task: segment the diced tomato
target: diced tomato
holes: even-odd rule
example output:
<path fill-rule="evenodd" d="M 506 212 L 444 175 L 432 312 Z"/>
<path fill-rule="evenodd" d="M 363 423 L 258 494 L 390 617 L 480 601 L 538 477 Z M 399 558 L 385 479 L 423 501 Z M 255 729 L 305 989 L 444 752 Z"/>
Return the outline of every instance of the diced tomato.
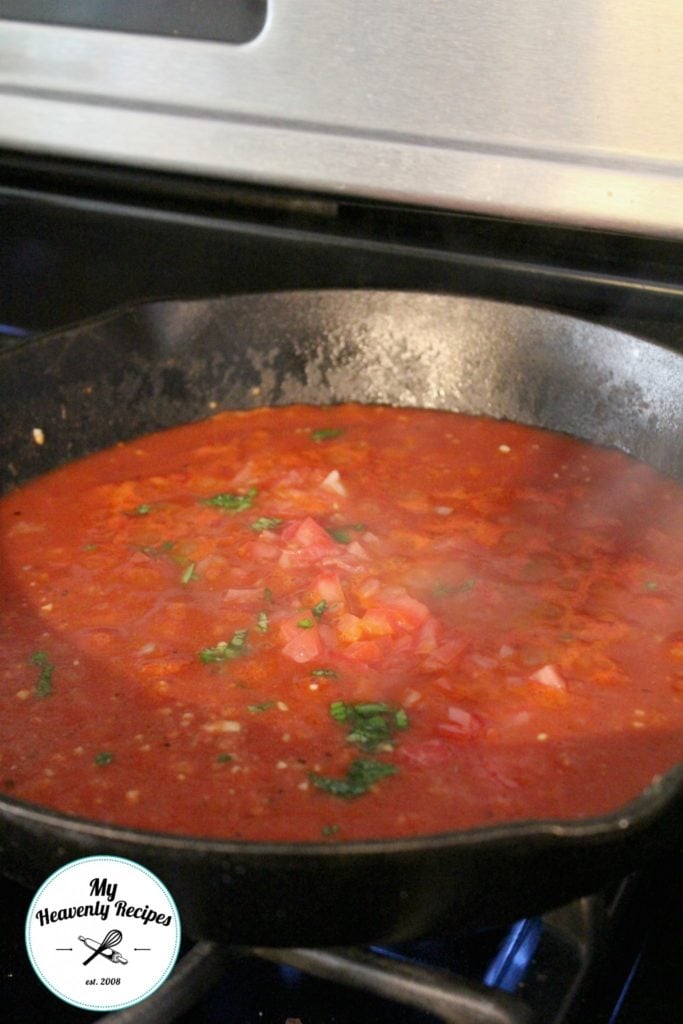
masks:
<path fill-rule="evenodd" d="M 303 620 L 299 617 L 285 619 L 280 624 L 280 633 L 285 642 L 282 652 L 285 656 L 298 663 L 305 663 L 320 657 L 324 649 L 321 636 L 315 623 L 309 627 L 302 627 L 297 623 Z"/>
<path fill-rule="evenodd" d="M 311 516 L 307 517 L 298 525 L 293 534 L 291 540 L 300 546 L 305 547 L 322 547 L 332 551 L 337 547 L 336 543 L 327 531 L 316 522 Z M 286 536 L 285 539 L 290 540 Z"/>
<path fill-rule="evenodd" d="M 519 788 L 519 783 L 498 764 L 489 758 L 485 758 L 482 762 L 483 773 L 491 780 L 505 789 L 514 790 Z"/>
<path fill-rule="evenodd" d="M 321 655 L 323 648 L 318 635 L 313 632 L 302 632 L 301 636 L 293 639 L 282 648 L 282 653 L 287 657 L 298 663 L 306 663 L 316 659 Z"/>
<path fill-rule="evenodd" d="M 421 625 L 417 637 L 417 644 L 416 649 L 419 654 L 428 654 L 436 649 L 438 641 L 438 624 L 436 619 L 430 615 Z"/>
<path fill-rule="evenodd" d="M 466 710 L 456 706 L 451 706 L 448 710 L 448 722 L 437 724 L 437 731 L 459 740 L 470 740 L 476 737 L 482 731 L 482 723 L 480 719 Z"/>
<path fill-rule="evenodd" d="M 454 668 L 458 663 L 469 646 L 469 640 L 465 638 L 460 637 L 455 639 L 447 641 L 441 644 L 434 650 L 428 656 L 423 663 L 424 668 L 430 670 L 441 670 L 447 666 Z"/>
<path fill-rule="evenodd" d="M 368 607 L 373 598 L 380 589 L 380 583 L 378 579 L 374 578 L 369 578 L 362 581 L 356 588 L 356 595 L 363 606 Z"/>
<path fill-rule="evenodd" d="M 262 539 L 260 539 L 254 543 L 252 550 L 254 555 L 258 560 L 269 561 L 273 561 L 279 557 L 281 553 L 281 549 L 277 544 L 271 543 Z"/>
<path fill-rule="evenodd" d="M 319 563 L 329 558 L 331 551 L 327 546 L 319 545 L 310 545 L 312 546 L 285 550 L 279 555 L 278 564 L 281 568 L 288 569 L 296 569 Z"/>
<path fill-rule="evenodd" d="M 361 627 L 364 634 L 368 636 L 382 636 L 390 634 L 394 632 L 394 627 L 390 615 L 385 611 L 380 608 L 371 608 L 364 613 L 361 620 Z"/>
<path fill-rule="evenodd" d="M 128 560 L 128 565 L 148 565 L 150 560 L 150 555 L 141 551 L 135 551 L 130 556 Z"/>
<path fill-rule="evenodd" d="M 405 741 L 397 748 L 397 758 L 408 762 L 414 765 L 427 768 L 443 765 L 453 757 L 454 753 L 453 745 L 444 740 L 438 739 L 431 739 L 419 743 L 415 742 Z"/>
<path fill-rule="evenodd" d="M 369 663 L 380 660 L 384 655 L 382 647 L 379 642 L 372 640 L 361 640 L 349 644 L 343 651 L 344 656 L 353 660 Z"/>
<path fill-rule="evenodd" d="M 362 620 L 357 616 L 347 612 L 341 615 L 337 621 L 336 625 L 337 635 L 342 643 L 349 643 L 360 640 L 363 635 L 363 629 Z"/>
<path fill-rule="evenodd" d="M 412 630 L 418 627 L 429 617 L 430 613 L 426 605 L 409 595 L 401 588 L 388 588 L 379 595 L 377 604 L 385 610 L 390 612 L 397 624 L 402 628 Z"/>
<path fill-rule="evenodd" d="M 346 606 L 345 594 L 338 574 L 334 572 L 327 572 L 318 576 L 313 585 L 312 592 L 313 603 L 323 600 L 332 608 L 339 610 Z"/>

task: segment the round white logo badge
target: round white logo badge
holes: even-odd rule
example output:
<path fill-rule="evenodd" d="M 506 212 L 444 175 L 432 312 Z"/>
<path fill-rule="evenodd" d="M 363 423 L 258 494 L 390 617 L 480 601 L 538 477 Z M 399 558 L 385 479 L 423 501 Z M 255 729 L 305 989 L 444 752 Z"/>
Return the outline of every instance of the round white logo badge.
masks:
<path fill-rule="evenodd" d="M 27 914 L 25 934 L 28 955 L 39 978 L 57 997 L 79 1008 L 98 1011 L 122 1009 L 144 1000 L 163 983 L 173 969 L 179 952 L 181 932 L 178 910 L 168 890 L 156 876 L 135 862 L 114 856 L 95 856 L 76 860 L 64 866 L 46 880 L 35 895 Z"/>

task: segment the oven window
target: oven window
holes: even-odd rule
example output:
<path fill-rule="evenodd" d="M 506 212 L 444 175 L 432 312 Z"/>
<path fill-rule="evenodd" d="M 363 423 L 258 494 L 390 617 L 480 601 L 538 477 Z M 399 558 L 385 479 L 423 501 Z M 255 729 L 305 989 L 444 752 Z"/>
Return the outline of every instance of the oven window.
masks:
<path fill-rule="evenodd" d="M 146 0 L 145 4 L 136 0 L 55 0 L 47 5 L 41 0 L 0 0 L 0 17 L 7 19 L 70 26 L 195 39 L 214 40 L 236 44 L 245 43 L 255 38 L 265 26 L 267 0 L 197 0 L 189 4 L 182 0 Z"/>

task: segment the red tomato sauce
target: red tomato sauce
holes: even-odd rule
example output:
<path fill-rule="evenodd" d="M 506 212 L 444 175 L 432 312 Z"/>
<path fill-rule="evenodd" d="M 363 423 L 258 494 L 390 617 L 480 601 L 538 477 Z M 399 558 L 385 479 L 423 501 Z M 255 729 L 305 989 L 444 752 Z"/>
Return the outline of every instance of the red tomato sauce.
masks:
<path fill-rule="evenodd" d="M 309 840 L 409 836 L 522 819 L 572 819 L 614 811 L 683 757 L 683 487 L 620 453 L 536 428 L 443 412 L 348 404 L 326 408 L 304 406 L 231 412 L 122 445 L 66 466 L 15 491 L 1 501 L 2 563 L 0 682 L 0 787 L 12 797 L 79 816 L 162 832 L 256 840 Z"/>

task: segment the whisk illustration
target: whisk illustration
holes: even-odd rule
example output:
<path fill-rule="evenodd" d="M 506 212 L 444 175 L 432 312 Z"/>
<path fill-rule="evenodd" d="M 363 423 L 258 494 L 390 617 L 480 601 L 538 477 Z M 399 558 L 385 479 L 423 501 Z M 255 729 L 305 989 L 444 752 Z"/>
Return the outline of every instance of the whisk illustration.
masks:
<path fill-rule="evenodd" d="M 125 964 L 128 962 L 114 947 L 120 944 L 123 937 L 121 931 L 115 929 L 109 930 L 101 942 L 80 936 L 78 938 L 90 949 L 95 950 L 83 963 L 84 966 L 88 964 L 98 955 L 103 955 L 115 963 L 120 963 Z"/>

